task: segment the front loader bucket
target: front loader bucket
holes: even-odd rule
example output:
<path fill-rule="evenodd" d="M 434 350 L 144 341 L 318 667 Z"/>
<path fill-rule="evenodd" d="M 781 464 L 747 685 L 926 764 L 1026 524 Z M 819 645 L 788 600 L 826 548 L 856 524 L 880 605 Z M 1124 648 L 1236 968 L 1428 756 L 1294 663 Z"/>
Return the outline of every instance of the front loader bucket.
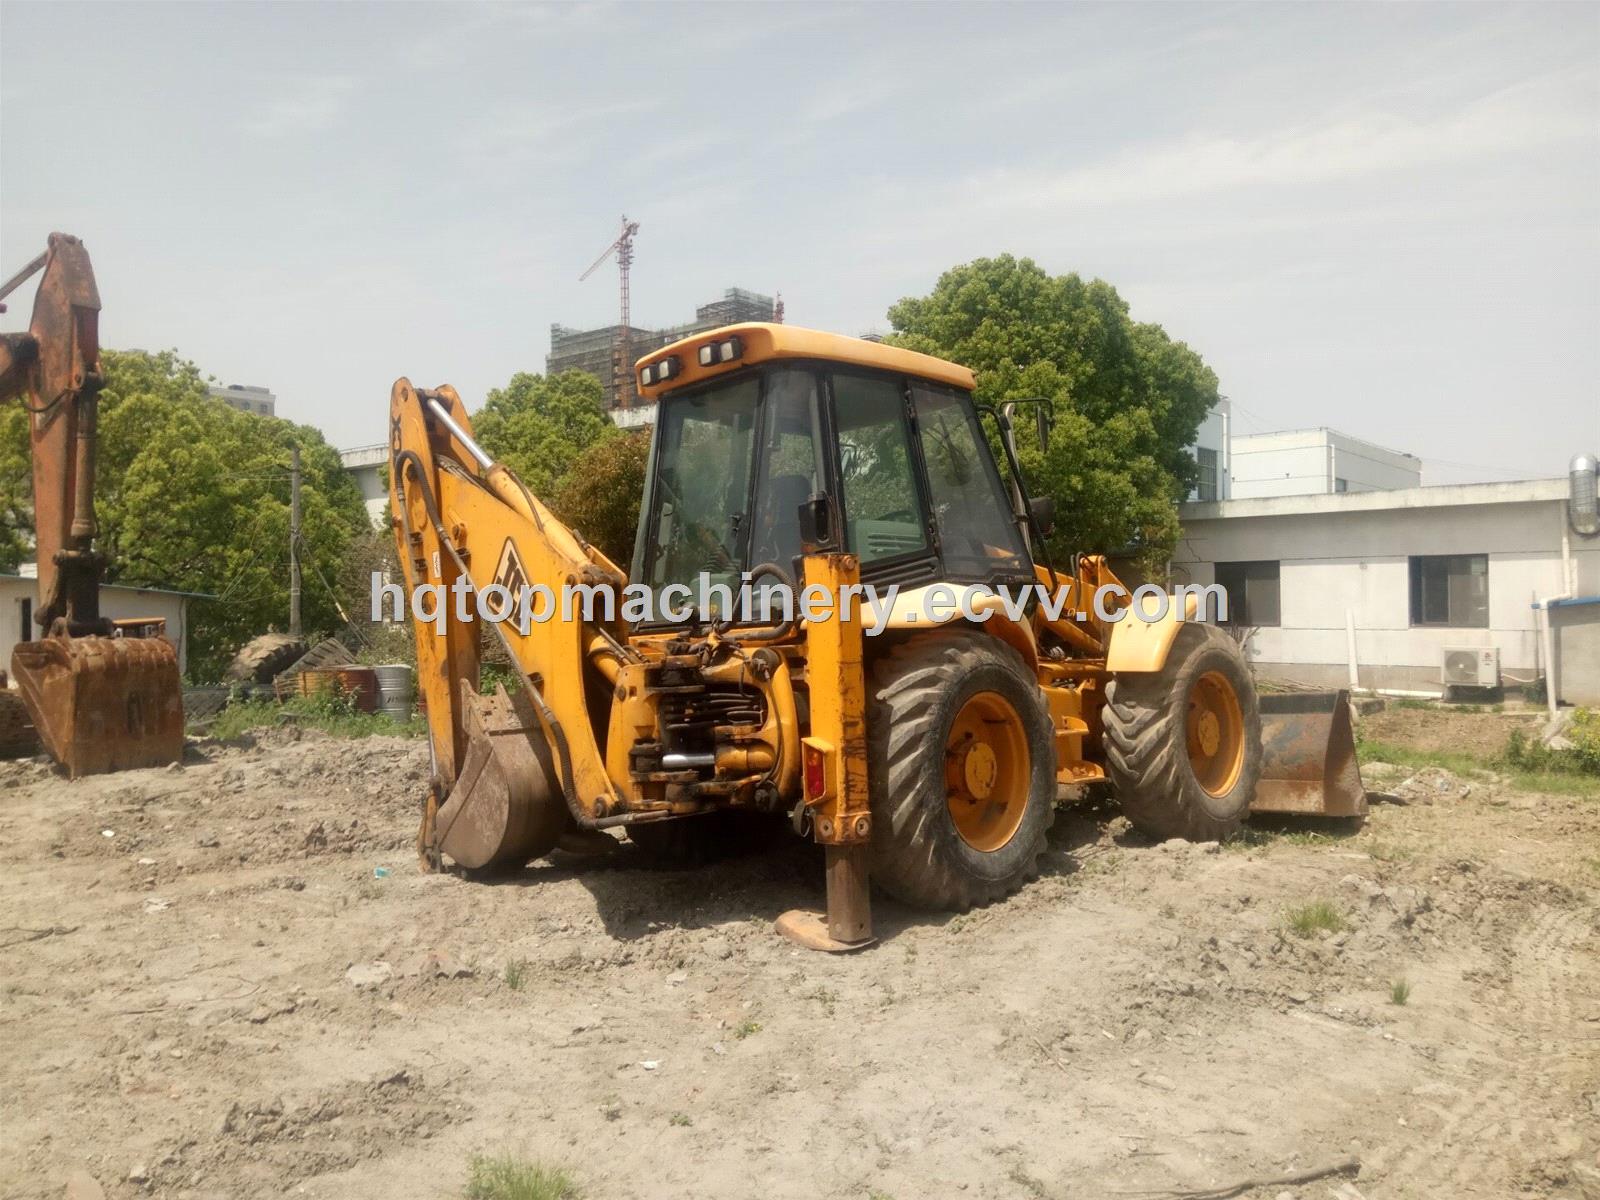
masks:
<path fill-rule="evenodd" d="M 167 764 L 181 760 L 184 741 L 182 694 L 175 647 L 163 638 L 52 637 L 15 645 L 11 662 L 12 673 L 35 728 L 46 750 L 65 767 L 70 777 Z"/>
<path fill-rule="evenodd" d="M 1262 694 L 1259 698 L 1264 763 L 1251 807 L 1254 812 L 1287 813 L 1357 818 L 1367 812 L 1366 795 L 1357 763 L 1348 691 Z"/>

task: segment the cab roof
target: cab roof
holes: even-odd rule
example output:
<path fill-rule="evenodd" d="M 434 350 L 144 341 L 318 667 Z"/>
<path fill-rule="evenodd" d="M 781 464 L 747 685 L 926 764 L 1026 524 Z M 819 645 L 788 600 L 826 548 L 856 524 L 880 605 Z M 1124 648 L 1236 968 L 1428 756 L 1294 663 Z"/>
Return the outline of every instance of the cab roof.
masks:
<path fill-rule="evenodd" d="M 689 336 L 640 358 L 635 365 L 636 373 L 645 367 L 675 357 L 680 365 L 670 379 L 637 388 L 641 396 L 653 400 L 668 392 L 749 366 L 777 360 L 819 360 L 904 374 L 971 391 L 976 383 L 971 369 L 924 354 L 871 341 L 784 324 L 751 322 L 731 325 Z M 743 352 L 733 361 L 702 367 L 698 352 L 704 345 L 723 342 L 738 337 Z"/>

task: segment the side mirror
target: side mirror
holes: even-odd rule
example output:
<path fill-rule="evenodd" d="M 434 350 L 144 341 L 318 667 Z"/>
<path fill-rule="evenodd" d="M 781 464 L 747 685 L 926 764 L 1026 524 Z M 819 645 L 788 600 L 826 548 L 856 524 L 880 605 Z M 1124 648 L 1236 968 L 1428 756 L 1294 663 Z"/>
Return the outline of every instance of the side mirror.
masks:
<path fill-rule="evenodd" d="M 1035 407 L 1036 430 L 1041 451 L 1047 448 L 1052 424 L 1050 407 L 1048 403 L 1040 403 Z"/>
<path fill-rule="evenodd" d="M 1031 521 L 1041 535 L 1047 535 L 1053 530 L 1055 506 L 1054 498 L 1049 496 L 1042 496 L 1029 499 L 1029 513 Z"/>
<path fill-rule="evenodd" d="M 800 505 L 798 511 L 800 538 L 804 551 L 808 553 L 837 549 L 837 531 L 832 502 L 826 494 L 814 493 Z"/>

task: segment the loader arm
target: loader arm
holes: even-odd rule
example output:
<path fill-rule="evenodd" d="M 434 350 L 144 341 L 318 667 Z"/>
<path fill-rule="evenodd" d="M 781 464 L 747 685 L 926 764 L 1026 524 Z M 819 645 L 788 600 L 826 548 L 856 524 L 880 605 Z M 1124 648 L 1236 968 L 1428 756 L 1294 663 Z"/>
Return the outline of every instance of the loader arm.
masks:
<path fill-rule="evenodd" d="M 470 420 L 455 389 L 419 390 L 401 378 L 391 390 L 391 504 L 408 605 L 417 599 L 418 685 L 426 710 L 435 766 L 433 854 L 440 849 L 470 868 L 509 860 L 546 841 L 557 816 L 588 829 L 626 819 L 591 721 L 590 700 L 610 702 L 609 693 L 591 698 L 596 678 L 603 685 L 632 654 L 608 624 L 564 619 L 552 609 L 568 584 L 609 585 L 619 593 L 625 581 L 619 568 L 560 521 L 504 467 L 491 461 L 472 439 Z M 479 696 L 480 637 L 499 639 L 517 668 L 521 686 L 492 698 Z M 497 611 L 522 597 L 525 587 L 534 594 L 528 622 L 478 620 L 480 596 Z M 484 820 L 517 823 L 530 811 L 537 829 L 467 828 Z"/>

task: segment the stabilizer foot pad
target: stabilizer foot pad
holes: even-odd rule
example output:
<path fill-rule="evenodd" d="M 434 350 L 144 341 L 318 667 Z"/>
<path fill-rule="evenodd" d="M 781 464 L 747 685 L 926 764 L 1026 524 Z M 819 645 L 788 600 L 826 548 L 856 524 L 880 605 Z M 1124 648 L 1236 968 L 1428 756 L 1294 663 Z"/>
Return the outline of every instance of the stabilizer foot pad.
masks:
<path fill-rule="evenodd" d="M 787 911 L 777 918 L 775 926 L 778 933 L 802 948 L 832 953 L 847 953 L 860 950 L 875 943 L 877 938 L 870 937 L 854 942 L 842 942 L 835 939 L 829 934 L 826 920 L 823 915 L 813 911 L 796 909 Z"/>

